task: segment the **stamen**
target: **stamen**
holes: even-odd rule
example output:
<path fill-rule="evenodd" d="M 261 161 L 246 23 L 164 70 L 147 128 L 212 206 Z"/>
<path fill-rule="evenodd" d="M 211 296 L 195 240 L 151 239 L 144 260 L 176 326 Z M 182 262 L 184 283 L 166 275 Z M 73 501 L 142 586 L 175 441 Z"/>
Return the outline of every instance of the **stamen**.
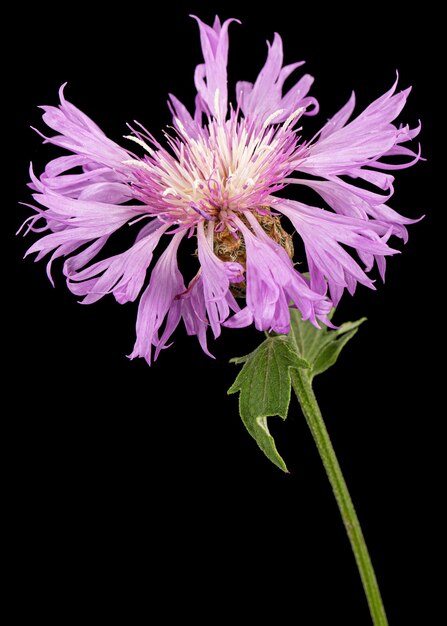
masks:
<path fill-rule="evenodd" d="M 297 118 L 302 115 L 305 110 L 305 107 L 300 107 L 294 111 L 287 119 L 283 125 L 283 130 L 286 130 L 293 121 Z"/>
<path fill-rule="evenodd" d="M 273 119 L 274 119 L 284 112 L 284 109 L 279 109 L 276 111 L 268 116 L 263 125 L 263 129 L 266 129 L 271 123 Z"/>
<path fill-rule="evenodd" d="M 131 135 L 125 135 L 124 138 L 134 142 L 135 143 L 139 145 L 151 155 L 149 156 L 153 156 L 155 153 L 145 141 L 135 136 Z"/>
<path fill-rule="evenodd" d="M 174 188 L 170 187 L 168 187 L 163 191 L 162 196 L 164 197 L 168 195 L 178 196 L 178 193 Z"/>
<path fill-rule="evenodd" d="M 187 136 L 186 130 L 181 122 L 177 116 L 175 119 L 176 126 L 177 125 L 180 132 L 185 136 Z"/>
<path fill-rule="evenodd" d="M 152 173 L 153 169 L 147 164 L 143 161 L 142 161 L 135 159 L 128 159 L 121 162 L 126 165 L 130 165 L 138 167 L 142 169 L 144 169 Z"/>

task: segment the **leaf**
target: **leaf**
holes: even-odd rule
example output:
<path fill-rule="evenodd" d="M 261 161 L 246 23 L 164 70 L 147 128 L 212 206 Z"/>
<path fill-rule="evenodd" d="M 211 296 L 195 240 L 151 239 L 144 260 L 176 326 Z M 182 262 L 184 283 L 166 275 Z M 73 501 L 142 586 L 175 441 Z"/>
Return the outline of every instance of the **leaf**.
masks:
<path fill-rule="evenodd" d="M 290 344 L 297 354 L 308 363 L 310 368 L 309 375 L 311 380 L 318 374 L 322 373 L 335 364 L 341 351 L 346 344 L 356 333 L 359 327 L 367 318 L 362 318 L 354 322 L 346 322 L 336 329 L 330 329 L 325 326 L 319 329 L 314 326 L 308 321 L 303 321 L 299 312 L 295 309 L 291 309 L 291 328 L 288 337 Z"/>
<path fill-rule="evenodd" d="M 286 464 L 278 452 L 273 438 L 268 429 L 267 417 L 278 415 L 286 420 L 291 394 L 290 368 L 305 370 L 310 383 L 314 376 L 323 372 L 335 364 L 341 351 L 346 344 L 356 333 L 360 325 L 366 318 L 353 322 L 344 323 L 338 329 L 330 329 L 325 326 L 319 329 L 315 327 L 308 321 L 303 321 L 299 312 L 295 309 L 290 309 L 291 327 L 288 335 L 271 335 L 254 351 L 248 355 L 232 359 L 232 362 L 243 366 L 234 383 L 227 393 L 231 394 L 239 391 L 239 408 L 241 417 L 247 429 L 267 457 L 282 470 L 287 472 Z"/>
<path fill-rule="evenodd" d="M 261 449 L 272 462 L 284 471 L 288 471 L 284 461 L 278 452 L 274 440 L 269 431 L 267 421 L 267 417 L 278 415 L 286 420 L 290 400 L 291 392 L 290 368 L 308 368 L 309 364 L 296 353 L 287 336 L 282 335 L 267 338 L 256 350 L 244 357 L 235 358 L 230 361 L 237 364 L 244 364 L 234 383 L 228 391 L 229 394 L 240 392 L 239 399 L 240 414 L 244 424 Z"/>

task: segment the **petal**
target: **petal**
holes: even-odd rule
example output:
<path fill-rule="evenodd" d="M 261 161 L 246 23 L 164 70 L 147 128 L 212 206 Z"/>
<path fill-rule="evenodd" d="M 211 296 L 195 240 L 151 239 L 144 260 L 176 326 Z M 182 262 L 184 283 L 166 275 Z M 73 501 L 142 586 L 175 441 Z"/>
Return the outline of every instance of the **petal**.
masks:
<path fill-rule="evenodd" d="M 407 241 L 408 236 L 405 225 L 416 223 L 420 219 L 412 219 L 402 216 L 383 203 L 391 197 L 393 190 L 387 195 L 378 194 L 350 184 L 334 176 L 332 180 L 325 181 L 303 180 L 299 183 L 314 189 L 337 213 L 351 217 L 355 217 L 369 221 L 369 227 L 383 235 L 391 229 L 391 233 Z"/>
<path fill-rule="evenodd" d="M 401 111 L 411 90 L 407 89 L 399 93 L 395 94 L 396 82 L 389 91 L 372 103 L 352 121 L 347 123 L 348 119 L 352 113 L 355 101 L 353 93 L 348 102 L 321 130 L 316 141 L 306 148 L 303 155 L 303 159 L 296 163 L 296 168 L 300 171 L 319 176 L 329 177 L 342 174 L 356 176 L 360 168 L 366 165 L 370 166 L 395 168 L 409 166 L 411 162 L 403 165 L 393 166 L 384 165 L 377 161 L 380 157 L 393 154 L 397 145 L 410 139 L 415 134 L 407 129 L 399 129 L 391 123 Z M 418 159 L 417 154 L 410 153 Z"/>
<path fill-rule="evenodd" d="M 229 24 L 234 21 L 240 23 L 238 19 L 228 19 L 221 25 L 218 17 L 212 27 L 208 26 L 195 16 L 190 16 L 196 19 L 199 26 L 202 51 L 205 62 L 196 68 L 195 82 L 198 93 L 212 115 L 219 120 L 224 120 L 227 113 L 227 102 L 228 98 L 227 89 L 228 32 Z"/>
<path fill-rule="evenodd" d="M 320 132 L 319 135 L 320 140 L 322 140 L 334 133 L 336 131 L 345 126 L 348 120 L 351 116 L 354 110 L 355 106 L 355 94 L 353 91 L 350 98 L 346 104 L 327 122 Z"/>
<path fill-rule="evenodd" d="M 78 295 L 85 295 L 83 304 L 91 304 L 112 291 L 117 301 L 122 304 L 129 301 L 134 301 L 140 292 L 146 277 L 146 273 L 152 259 L 153 252 L 161 237 L 168 227 L 164 225 L 138 241 L 129 249 L 123 253 L 98 262 L 81 271 L 70 273 L 67 281 L 68 287 Z"/>
<path fill-rule="evenodd" d="M 130 200 L 133 198 L 133 193 L 131 188 L 127 185 L 115 182 L 98 182 L 87 186 L 82 190 L 78 197 L 82 200 L 92 200 L 100 202 L 115 204 L 120 204 Z"/>
<path fill-rule="evenodd" d="M 283 47 L 281 37 L 275 32 L 273 43 L 268 45 L 268 52 L 267 59 L 254 84 L 242 81 L 237 83 L 236 88 L 237 102 L 245 116 L 261 127 L 269 117 L 276 113 L 274 120 L 275 124 L 285 121 L 298 109 L 312 104 L 318 106 L 314 99 L 305 102 L 307 94 L 314 79 L 309 75 L 303 76 L 289 91 L 286 95 L 282 95 L 283 86 L 286 79 L 294 70 L 301 66 L 305 62 L 299 62 L 282 67 L 283 57 Z M 309 114 L 315 114 L 316 109 Z"/>
<path fill-rule="evenodd" d="M 107 137 L 92 120 L 64 98 L 62 85 L 60 92 L 61 103 L 59 107 L 47 106 L 40 107 L 44 110 L 43 120 L 49 127 L 60 134 L 45 139 L 49 142 L 69 150 L 81 156 L 87 157 L 95 162 L 104 164 L 110 167 L 118 167 L 129 157 L 129 153 Z"/>
<path fill-rule="evenodd" d="M 223 324 L 223 326 L 231 328 L 242 328 L 251 325 L 253 322 L 253 314 L 250 308 L 246 306 L 230 318 L 226 320 Z"/>
<path fill-rule="evenodd" d="M 206 335 L 209 324 L 207 317 L 202 275 L 200 273 L 191 281 L 186 294 L 182 294 L 181 298 L 182 308 L 182 316 L 185 326 L 188 335 L 196 335 L 203 350 L 210 358 L 215 358 L 209 351 L 207 345 L 207 340 Z"/>
<path fill-rule="evenodd" d="M 157 346 L 159 343 L 158 332 L 176 297 L 185 290 L 185 285 L 177 264 L 177 251 L 185 232 L 174 234 L 168 247 L 159 259 L 152 272 L 149 284 L 142 296 L 139 304 L 136 327 L 137 336 L 134 348 L 129 358 L 144 357 L 149 365 L 151 361 L 152 345 Z"/>
<path fill-rule="evenodd" d="M 77 255 L 70 257 L 64 264 L 63 273 L 68 278 L 75 274 L 77 270 L 83 267 L 89 262 L 101 251 L 108 239 L 108 236 L 103 236 L 95 241 L 81 252 Z"/>
<path fill-rule="evenodd" d="M 82 165 L 86 164 L 88 160 L 86 157 L 75 154 L 71 155 L 59 157 L 51 161 L 46 165 L 45 170 L 45 175 L 47 179 L 53 178 L 66 171 Z"/>
<path fill-rule="evenodd" d="M 381 238 L 370 223 L 361 219 L 339 215 L 294 201 L 284 200 L 274 206 L 289 218 L 304 242 L 311 278 L 311 286 L 316 290 L 322 288 L 323 277 L 327 279 L 335 305 L 338 301 L 345 287 L 353 292 L 358 281 L 374 290 L 373 281 L 368 277 L 358 264 L 340 244 L 347 245 L 354 248 L 370 264 L 373 255 L 385 256 L 398 252 L 386 245 L 386 240 L 389 236 L 390 232 L 384 232 Z"/>
<path fill-rule="evenodd" d="M 36 212 L 41 214 L 47 221 L 49 227 L 53 232 L 37 240 L 28 250 L 25 256 L 37 252 L 36 262 L 47 254 L 53 252 L 47 267 L 47 272 L 51 280 L 50 274 L 52 261 L 61 256 L 65 256 L 73 252 L 85 244 L 97 240 L 101 240 L 98 249 L 94 246 L 83 252 L 75 263 L 77 268 L 84 257 L 90 261 L 89 255 L 92 251 L 101 249 L 108 237 L 132 218 L 144 211 L 144 206 L 118 206 L 111 204 L 73 199 L 53 193 L 46 193 L 42 194 L 34 194 L 34 198 L 47 207 L 46 211 L 33 206 Z M 67 266 L 67 271 L 72 271 L 73 267 Z"/>
<path fill-rule="evenodd" d="M 183 104 L 173 95 L 169 94 L 170 101 L 168 104 L 173 114 L 173 122 L 177 130 L 181 133 L 185 131 L 189 137 L 196 139 L 200 136 L 200 125 L 196 122 Z"/>
<path fill-rule="evenodd" d="M 226 264 L 215 255 L 212 246 L 214 231 L 213 224 L 209 222 L 206 236 L 203 221 L 197 225 L 198 249 L 198 255 L 202 271 L 202 279 L 206 309 L 213 333 L 216 338 L 220 335 L 221 330 L 220 326 L 230 313 L 230 309 L 227 297 L 229 291 L 230 279 L 233 275 L 242 276 L 243 272 L 243 267 L 237 263 Z M 237 282 L 241 282 L 238 277 Z"/>
<path fill-rule="evenodd" d="M 310 289 L 305 279 L 295 270 L 291 261 L 284 249 L 266 235 L 256 219 L 250 212 L 246 212 L 245 216 L 253 229 L 254 235 L 240 219 L 236 222 L 244 237 L 247 255 L 246 281 L 247 285 L 246 302 L 258 330 L 272 330 L 282 333 L 288 333 L 290 324 L 289 302 L 292 302 L 301 312 L 304 319 L 310 319 L 312 323 L 318 326 L 317 319 L 326 318 L 326 311 L 330 304 L 321 307 L 320 303 L 326 300 L 324 294 L 318 294 Z M 249 319 L 248 312 L 236 316 L 232 324 L 244 324 Z"/>

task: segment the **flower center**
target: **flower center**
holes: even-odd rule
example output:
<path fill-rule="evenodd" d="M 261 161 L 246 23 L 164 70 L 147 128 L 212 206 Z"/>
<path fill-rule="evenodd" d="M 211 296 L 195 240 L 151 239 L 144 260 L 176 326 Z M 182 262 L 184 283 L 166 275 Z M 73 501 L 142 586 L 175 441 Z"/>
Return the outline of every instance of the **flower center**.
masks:
<path fill-rule="evenodd" d="M 129 138 L 143 146 L 148 153 L 144 159 L 129 159 L 123 163 L 132 166 L 135 179 L 132 183 L 150 212 L 164 221 L 190 226 L 203 219 L 222 223 L 223 232 L 232 213 L 240 214 L 247 209 L 254 212 L 269 204 L 269 196 L 285 187 L 284 179 L 294 170 L 293 160 L 299 149 L 298 139 L 291 123 L 274 127 L 265 122 L 261 129 L 255 128 L 233 111 L 230 118 L 222 123 L 212 120 L 191 137 L 177 118 L 177 135 L 172 137 L 167 135 L 170 151 L 157 144 L 153 150 L 143 139 L 144 135 Z"/>

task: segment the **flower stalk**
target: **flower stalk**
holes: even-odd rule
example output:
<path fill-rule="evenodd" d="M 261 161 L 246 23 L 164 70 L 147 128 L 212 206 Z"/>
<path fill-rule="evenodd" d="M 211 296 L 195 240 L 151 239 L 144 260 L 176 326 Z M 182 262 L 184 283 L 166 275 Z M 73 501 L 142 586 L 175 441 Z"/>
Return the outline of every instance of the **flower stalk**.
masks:
<path fill-rule="evenodd" d="M 292 369 L 291 374 L 291 382 L 316 445 L 333 491 L 354 555 L 362 582 L 374 626 L 389 626 L 374 570 L 357 515 L 350 495 L 327 430 L 307 371 L 303 369 Z"/>

